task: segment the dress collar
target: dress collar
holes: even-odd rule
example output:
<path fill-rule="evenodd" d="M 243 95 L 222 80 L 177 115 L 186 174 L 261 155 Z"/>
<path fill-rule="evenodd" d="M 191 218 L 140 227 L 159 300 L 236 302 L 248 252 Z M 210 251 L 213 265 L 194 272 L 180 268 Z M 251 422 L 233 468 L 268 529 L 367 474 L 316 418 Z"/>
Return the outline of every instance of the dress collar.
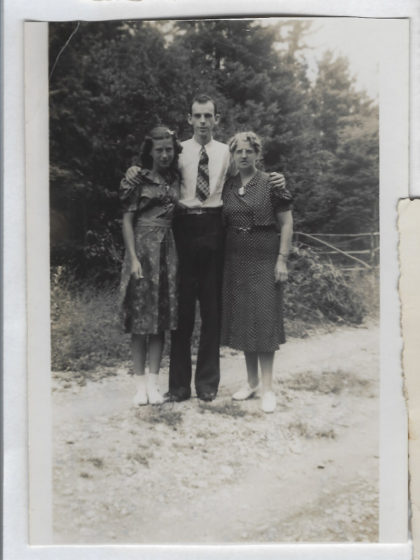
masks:
<path fill-rule="evenodd" d="M 245 187 L 245 188 L 250 184 L 252 184 L 261 174 L 261 172 L 258 168 L 256 172 L 254 175 L 248 182 Z M 237 171 L 233 177 L 232 177 L 236 185 L 242 186 L 241 185 L 241 179 L 239 171 Z"/>
<path fill-rule="evenodd" d="M 153 184 L 160 185 L 165 185 L 167 182 L 164 178 L 160 176 L 156 177 L 153 173 L 153 171 L 149 169 L 142 169 L 141 171 L 143 178 L 144 178 L 149 182 Z"/>

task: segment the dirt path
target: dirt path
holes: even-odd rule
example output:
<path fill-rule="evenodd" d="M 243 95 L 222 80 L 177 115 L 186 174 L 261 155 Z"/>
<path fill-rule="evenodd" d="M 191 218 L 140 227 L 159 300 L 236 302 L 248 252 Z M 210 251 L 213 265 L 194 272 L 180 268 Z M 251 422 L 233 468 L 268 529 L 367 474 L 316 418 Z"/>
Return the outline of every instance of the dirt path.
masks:
<path fill-rule="evenodd" d="M 236 405 L 229 397 L 245 378 L 242 355 L 223 349 L 221 384 L 218 397 L 213 403 L 205 404 L 195 398 L 183 403 L 133 408 L 130 404 L 134 383 L 126 368 L 92 372 L 92 380 L 80 385 L 74 375 L 60 373 L 54 376 L 53 389 L 54 417 L 54 531 L 56 543 L 206 543 L 377 541 L 378 503 L 378 364 L 379 332 L 375 324 L 359 328 L 342 328 L 331 333 L 289 341 L 276 356 L 275 384 L 279 405 L 273 416 L 260 413 L 258 398 Z M 167 387 L 167 371 L 165 367 L 162 377 L 162 389 Z"/>

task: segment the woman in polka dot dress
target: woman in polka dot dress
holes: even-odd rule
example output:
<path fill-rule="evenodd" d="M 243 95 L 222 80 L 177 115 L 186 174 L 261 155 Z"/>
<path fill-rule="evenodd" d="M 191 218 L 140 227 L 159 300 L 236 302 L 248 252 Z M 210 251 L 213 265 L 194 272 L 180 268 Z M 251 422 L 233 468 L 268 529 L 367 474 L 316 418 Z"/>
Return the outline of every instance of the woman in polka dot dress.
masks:
<path fill-rule="evenodd" d="M 287 189 L 271 186 L 268 181 L 268 175 L 257 169 L 256 165 L 261 156 L 261 141 L 253 132 L 243 132 L 235 135 L 229 142 L 231 156 L 238 173 L 226 181 L 223 197 L 223 209 L 227 231 L 223 291 L 222 326 L 222 344 L 244 352 L 249 383 L 233 395 L 233 400 L 244 400 L 254 396 L 261 388 L 261 407 L 264 412 L 274 412 L 276 405 L 276 398 L 272 386 L 272 375 L 274 355 L 280 344 L 285 342 L 283 323 L 282 298 L 282 283 L 288 279 L 287 261 L 293 229 L 293 220 L 291 211 L 292 197 Z M 261 371 L 261 385 L 259 381 L 258 365 Z"/>

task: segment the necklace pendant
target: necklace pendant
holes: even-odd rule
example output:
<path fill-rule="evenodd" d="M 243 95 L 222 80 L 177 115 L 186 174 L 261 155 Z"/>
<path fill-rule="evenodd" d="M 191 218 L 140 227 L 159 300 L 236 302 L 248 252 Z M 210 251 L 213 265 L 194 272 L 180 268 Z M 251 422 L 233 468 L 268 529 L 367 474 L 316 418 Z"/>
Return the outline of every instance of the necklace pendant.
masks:
<path fill-rule="evenodd" d="M 239 186 L 238 193 L 240 196 L 244 196 L 245 192 L 245 190 L 244 186 L 241 186 L 240 188 Z"/>

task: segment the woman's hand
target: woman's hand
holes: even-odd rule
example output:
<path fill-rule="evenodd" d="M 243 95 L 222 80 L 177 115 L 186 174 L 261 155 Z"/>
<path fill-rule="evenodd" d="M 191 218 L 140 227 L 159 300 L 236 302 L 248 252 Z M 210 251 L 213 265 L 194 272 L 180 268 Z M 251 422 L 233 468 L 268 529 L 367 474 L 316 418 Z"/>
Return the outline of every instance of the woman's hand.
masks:
<path fill-rule="evenodd" d="M 275 281 L 278 282 L 286 282 L 288 278 L 288 273 L 286 261 L 284 259 L 282 255 L 279 255 L 277 259 L 277 260 L 274 273 L 275 275 Z"/>
<path fill-rule="evenodd" d="M 286 184 L 286 180 L 283 174 L 275 172 L 273 172 L 269 174 L 269 179 L 268 179 L 271 186 L 279 188 L 285 188 Z"/>
<path fill-rule="evenodd" d="M 131 265 L 131 276 L 136 280 L 140 280 L 138 279 L 144 278 L 142 272 L 142 268 L 140 263 L 138 259 L 136 258 L 132 260 Z"/>

